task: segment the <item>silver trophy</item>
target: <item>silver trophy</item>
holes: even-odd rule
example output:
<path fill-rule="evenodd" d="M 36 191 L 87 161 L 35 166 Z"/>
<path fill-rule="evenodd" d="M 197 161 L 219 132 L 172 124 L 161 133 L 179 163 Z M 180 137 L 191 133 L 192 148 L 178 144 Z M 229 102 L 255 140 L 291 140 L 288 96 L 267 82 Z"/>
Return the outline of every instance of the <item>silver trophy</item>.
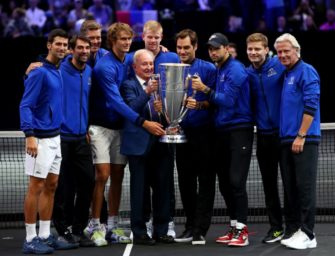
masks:
<path fill-rule="evenodd" d="M 188 110 L 185 105 L 188 89 L 191 79 L 189 72 L 190 65 L 186 64 L 172 63 L 163 63 L 159 65 L 159 80 L 159 94 L 162 101 L 163 109 L 163 113 L 161 113 L 165 119 L 168 125 L 166 128 L 166 135 L 163 135 L 160 139 L 161 142 L 168 143 L 183 143 L 187 142 L 186 137 L 182 129 L 179 124 L 182 120 L 186 114 Z"/>

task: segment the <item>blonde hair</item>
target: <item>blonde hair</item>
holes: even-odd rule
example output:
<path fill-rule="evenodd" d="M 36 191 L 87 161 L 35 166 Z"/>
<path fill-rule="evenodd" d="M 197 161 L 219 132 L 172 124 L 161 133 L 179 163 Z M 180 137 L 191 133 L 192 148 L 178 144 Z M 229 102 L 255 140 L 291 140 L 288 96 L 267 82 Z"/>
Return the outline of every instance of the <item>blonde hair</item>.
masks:
<path fill-rule="evenodd" d="M 247 44 L 253 42 L 262 42 L 262 43 L 265 48 L 268 47 L 268 39 L 264 34 L 260 33 L 254 33 L 250 35 L 249 35 L 246 40 L 246 42 Z"/>
<path fill-rule="evenodd" d="M 128 24 L 120 22 L 116 22 L 109 26 L 107 33 L 107 41 L 110 47 L 111 48 L 113 44 L 117 39 L 118 35 L 121 31 L 124 31 L 130 34 L 133 39 L 134 35 L 134 32 L 130 26 Z"/>
<path fill-rule="evenodd" d="M 295 37 L 289 33 L 285 33 L 277 38 L 274 44 L 274 47 L 277 51 L 277 44 L 283 42 L 289 42 L 292 46 L 292 47 L 296 49 L 297 55 L 299 59 L 301 55 L 301 49 L 300 45 Z"/>
<path fill-rule="evenodd" d="M 88 31 L 99 30 L 103 29 L 102 28 L 100 24 L 94 20 L 85 20 L 82 24 L 80 30 L 81 33 L 87 34 Z"/>
<path fill-rule="evenodd" d="M 160 23 L 154 20 L 150 20 L 146 22 L 143 27 L 143 34 L 147 33 L 148 31 L 152 31 L 157 33 L 161 33 L 161 34 L 163 33 L 163 29 Z"/>

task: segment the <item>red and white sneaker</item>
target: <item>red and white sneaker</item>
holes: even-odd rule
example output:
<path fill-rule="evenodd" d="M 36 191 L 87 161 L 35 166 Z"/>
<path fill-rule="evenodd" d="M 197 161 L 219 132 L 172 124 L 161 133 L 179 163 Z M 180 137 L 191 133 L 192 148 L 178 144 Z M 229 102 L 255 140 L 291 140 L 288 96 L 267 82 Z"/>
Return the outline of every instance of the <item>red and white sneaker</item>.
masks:
<path fill-rule="evenodd" d="M 238 229 L 236 228 L 234 235 L 230 242 L 229 241 L 228 246 L 235 246 L 240 247 L 247 246 L 249 244 L 248 237 L 248 231 L 247 226 L 245 226 L 241 229 Z"/>
<path fill-rule="evenodd" d="M 226 234 L 217 238 L 216 241 L 217 243 L 221 243 L 226 244 L 230 243 L 234 235 L 236 228 L 235 226 L 230 226 L 230 227 Z"/>

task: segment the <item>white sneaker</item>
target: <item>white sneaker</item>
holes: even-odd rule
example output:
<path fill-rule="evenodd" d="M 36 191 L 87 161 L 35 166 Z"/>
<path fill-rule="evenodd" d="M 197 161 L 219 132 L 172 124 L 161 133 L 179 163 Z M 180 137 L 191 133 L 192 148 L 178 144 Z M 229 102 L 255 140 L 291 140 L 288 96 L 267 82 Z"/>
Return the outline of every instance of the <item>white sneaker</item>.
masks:
<path fill-rule="evenodd" d="M 91 239 L 97 247 L 106 246 L 108 243 L 105 238 L 106 234 L 106 233 L 101 227 L 100 229 L 94 230 L 93 235 L 92 233 Z"/>
<path fill-rule="evenodd" d="M 101 227 L 97 224 L 94 225 L 89 222 L 89 223 L 86 228 L 85 228 L 83 232 L 86 237 L 90 239 L 93 234 L 94 231 L 100 228 Z"/>
<path fill-rule="evenodd" d="M 291 240 L 295 234 L 299 232 L 300 229 L 299 229 L 293 233 L 290 237 L 283 239 L 280 240 L 280 242 L 282 245 L 287 246 L 287 245 Z M 285 235 L 284 236 L 285 238 Z"/>
<path fill-rule="evenodd" d="M 153 230 L 153 223 L 151 218 L 149 221 L 144 224 L 146 224 L 147 234 L 150 238 L 152 238 Z"/>
<path fill-rule="evenodd" d="M 168 230 L 167 235 L 169 236 L 173 236 L 171 237 L 176 238 L 175 225 L 173 221 L 170 221 L 168 225 Z"/>
<path fill-rule="evenodd" d="M 307 234 L 299 229 L 286 243 L 286 245 L 288 248 L 297 249 L 303 249 L 312 248 L 316 248 L 317 246 L 316 238 L 315 237 L 311 240 L 307 235 Z"/>

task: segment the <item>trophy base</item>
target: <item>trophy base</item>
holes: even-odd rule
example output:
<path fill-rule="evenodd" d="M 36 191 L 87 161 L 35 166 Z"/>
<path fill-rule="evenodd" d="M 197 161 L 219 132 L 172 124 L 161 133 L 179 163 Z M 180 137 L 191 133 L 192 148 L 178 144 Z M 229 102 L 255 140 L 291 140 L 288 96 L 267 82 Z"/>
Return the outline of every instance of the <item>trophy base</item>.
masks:
<path fill-rule="evenodd" d="M 163 143 L 186 143 L 187 141 L 186 136 L 184 135 L 162 135 L 164 136 L 160 137 L 159 141 Z"/>

